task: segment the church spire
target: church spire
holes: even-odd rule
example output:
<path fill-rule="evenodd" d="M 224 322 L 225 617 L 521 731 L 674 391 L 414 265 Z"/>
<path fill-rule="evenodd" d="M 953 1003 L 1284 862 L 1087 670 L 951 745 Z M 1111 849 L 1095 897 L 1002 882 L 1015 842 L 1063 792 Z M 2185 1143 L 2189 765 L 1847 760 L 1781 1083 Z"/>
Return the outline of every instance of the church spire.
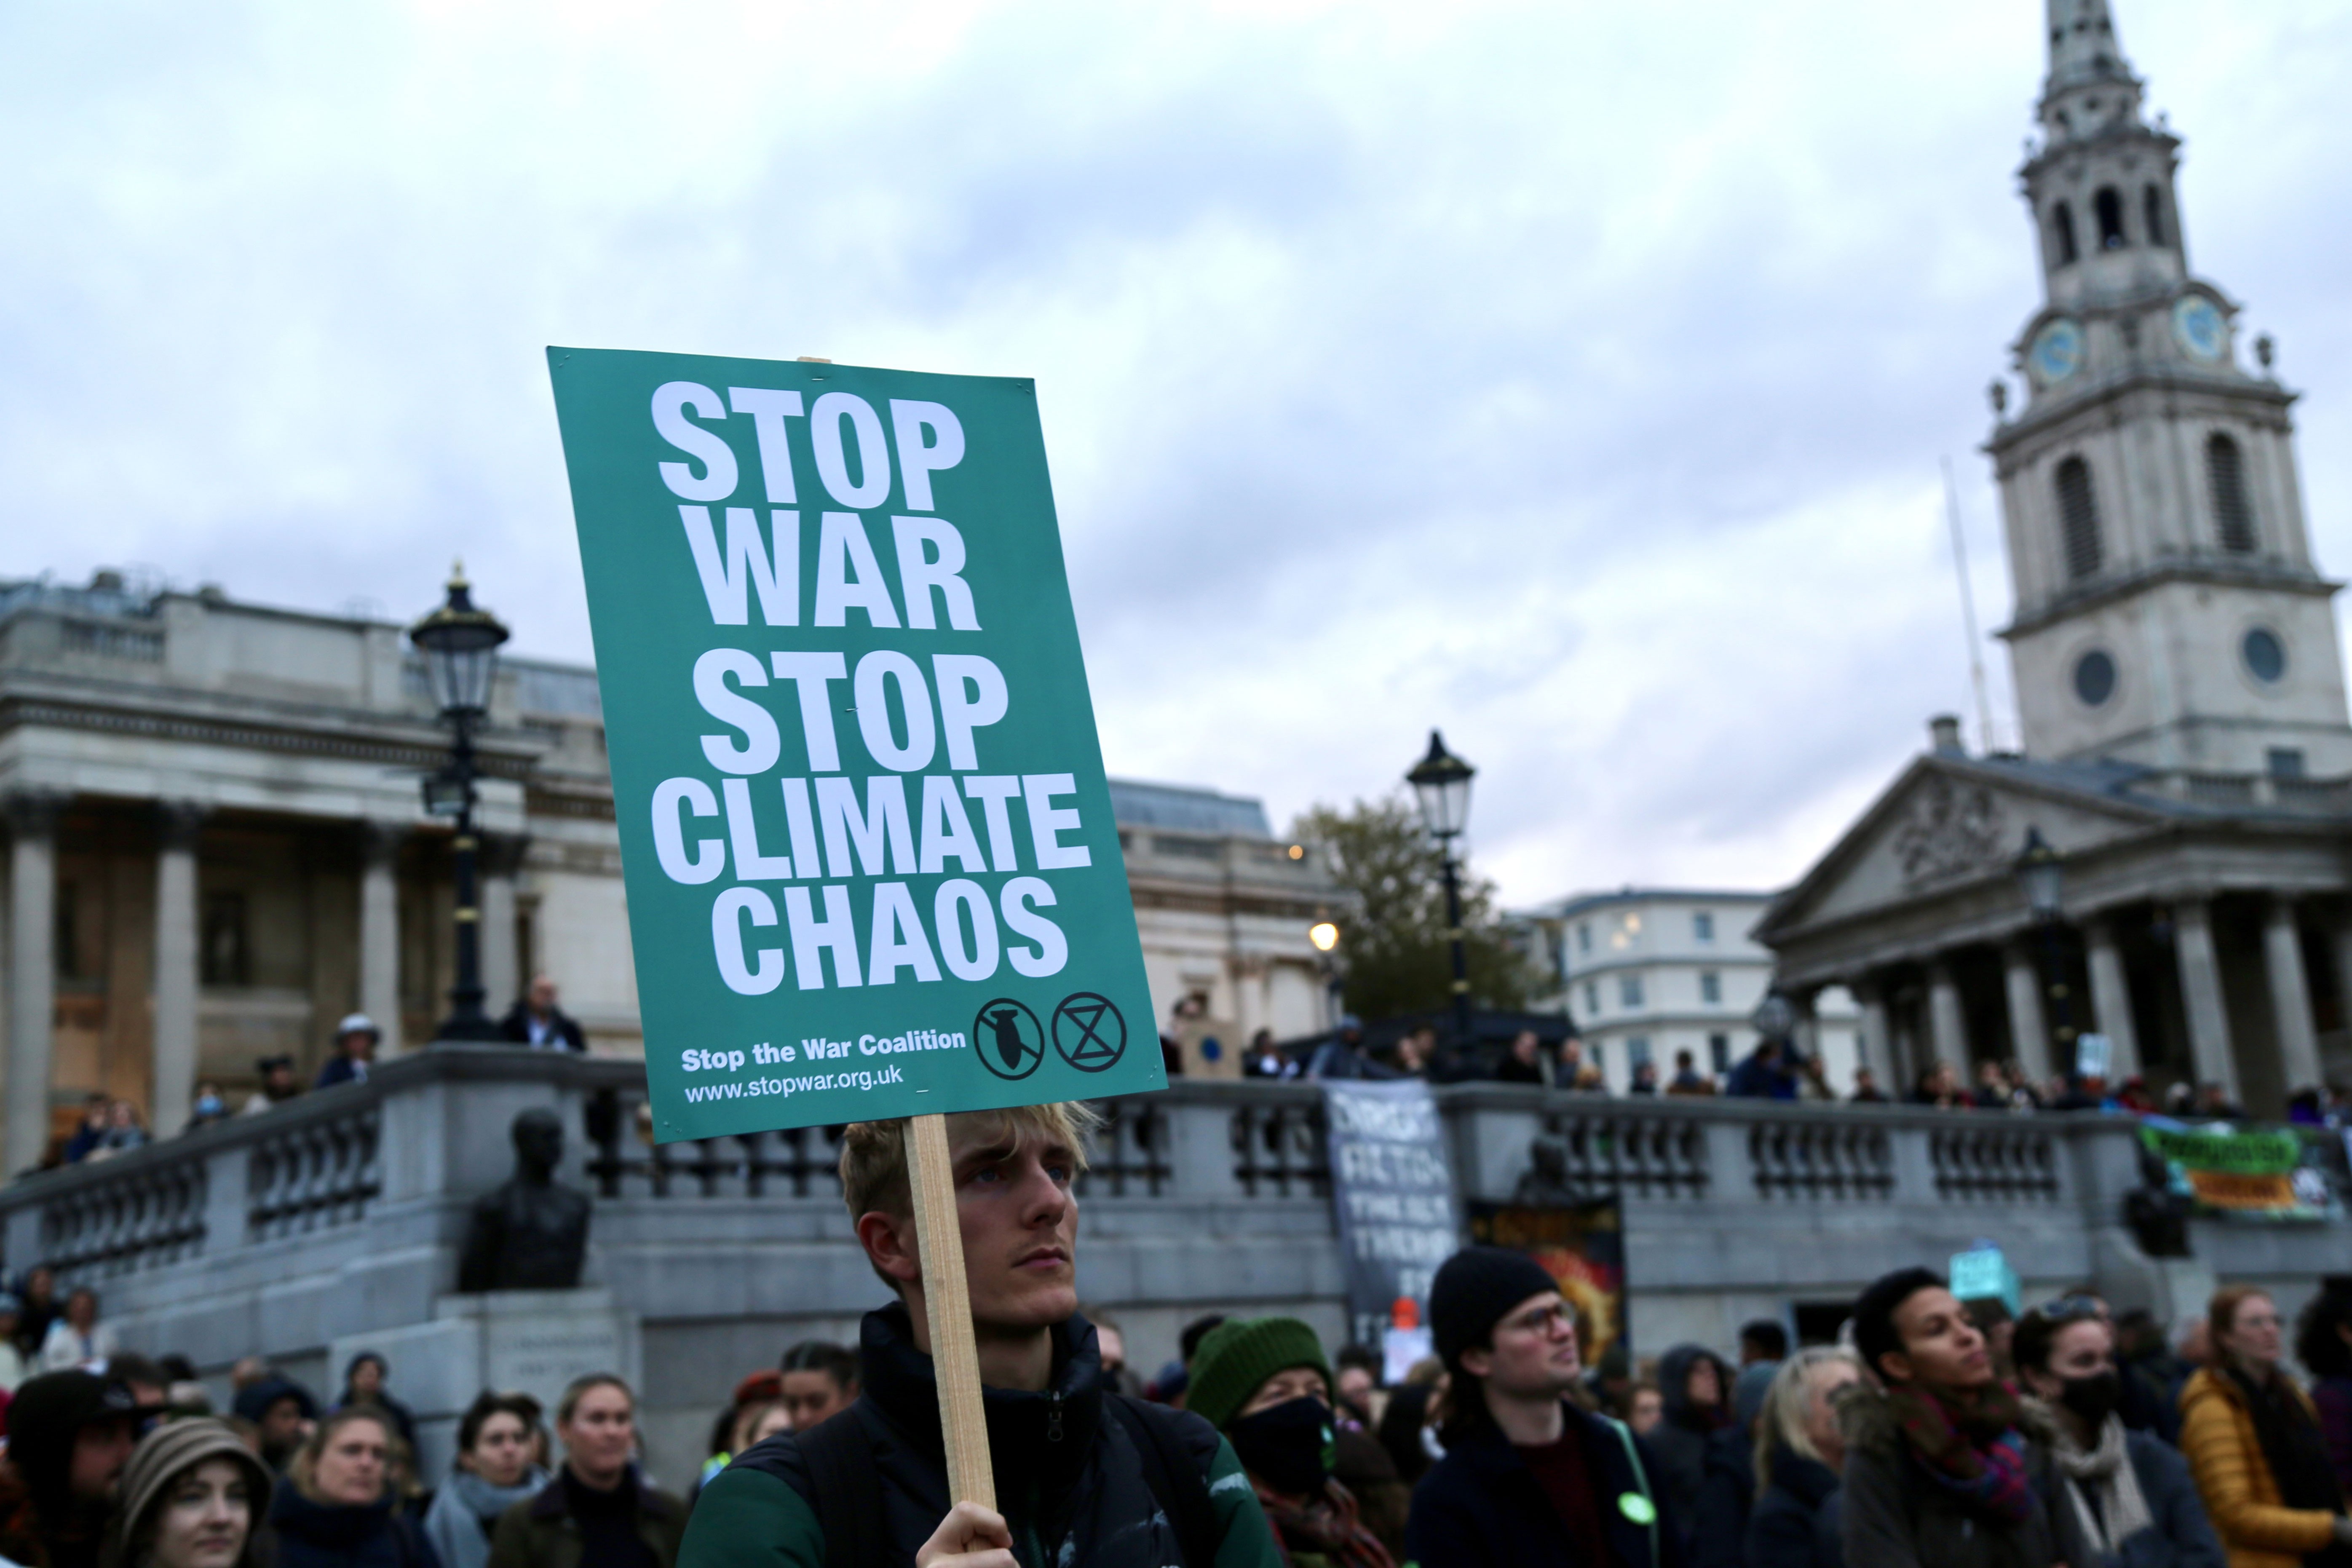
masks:
<path fill-rule="evenodd" d="M 2052 96 L 2068 88 L 2101 82 L 2128 82 L 2133 79 L 2116 35 L 2107 0 L 2046 0 L 2051 64 L 2044 96 Z"/>

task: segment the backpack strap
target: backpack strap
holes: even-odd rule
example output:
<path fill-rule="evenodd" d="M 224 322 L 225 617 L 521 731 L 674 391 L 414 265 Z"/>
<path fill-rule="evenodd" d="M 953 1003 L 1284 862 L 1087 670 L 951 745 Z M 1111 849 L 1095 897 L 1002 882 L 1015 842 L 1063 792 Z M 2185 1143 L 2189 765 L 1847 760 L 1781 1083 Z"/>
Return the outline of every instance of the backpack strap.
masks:
<path fill-rule="evenodd" d="M 824 1539 L 826 1568 L 881 1568 L 887 1549 L 882 1531 L 884 1506 L 879 1473 L 873 1458 L 872 1444 L 854 1405 L 795 1436 L 796 1446 L 808 1471 L 811 1493 L 807 1500 L 816 1515 Z"/>
<path fill-rule="evenodd" d="M 1144 1479 L 1152 1495 L 1175 1529 L 1185 1568 L 1211 1568 L 1220 1543 L 1220 1531 L 1207 1484 L 1199 1461 L 1184 1451 L 1154 1411 L 1129 1396 L 1105 1391 L 1103 1405 L 1127 1431 L 1140 1455 Z"/>
<path fill-rule="evenodd" d="M 1622 1444 L 1626 1458 L 1643 1499 L 1649 1507 L 1650 1517 L 1644 1525 L 1649 1542 L 1652 1568 L 1660 1568 L 1661 1526 L 1653 1492 L 1633 1434 L 1626 1424 L 1606 1415 L 1597 1416 L 1612 1429 Z"/>

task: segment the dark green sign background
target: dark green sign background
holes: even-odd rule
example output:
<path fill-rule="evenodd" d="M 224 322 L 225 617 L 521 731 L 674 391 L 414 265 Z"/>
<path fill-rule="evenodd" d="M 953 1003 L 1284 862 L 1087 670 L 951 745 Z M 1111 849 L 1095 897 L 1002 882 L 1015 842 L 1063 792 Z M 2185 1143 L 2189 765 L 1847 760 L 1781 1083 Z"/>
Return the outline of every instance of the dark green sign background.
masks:
<path fill-rule="evenodd" d="M 550 364 L 583 560 L 610 753 L 656 1138 L 673 1139 L 1112 1095 L 1165 1087 L 1161 1060 L 1060 549 L 1033 382 L 824 365 L 551 347 Z"/>

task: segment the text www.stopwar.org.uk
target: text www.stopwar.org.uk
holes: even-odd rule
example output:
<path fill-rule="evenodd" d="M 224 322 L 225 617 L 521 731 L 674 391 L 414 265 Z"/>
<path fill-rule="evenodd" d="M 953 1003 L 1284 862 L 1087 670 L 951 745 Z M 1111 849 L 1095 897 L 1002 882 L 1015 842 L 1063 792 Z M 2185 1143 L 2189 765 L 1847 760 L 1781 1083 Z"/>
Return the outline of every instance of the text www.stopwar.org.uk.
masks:
<path fill-rule="evenodd" d="M 729 1082 L 689 1087 L 683 1091 L 688 1103 L 724 1100 L 835 1089 L 866 1090 L 906 1081 L 903 1070 L 894 1066 L 886 1068 L 809 1075 L 789 1078 L 756 1078 L 741 1082 Z"/>

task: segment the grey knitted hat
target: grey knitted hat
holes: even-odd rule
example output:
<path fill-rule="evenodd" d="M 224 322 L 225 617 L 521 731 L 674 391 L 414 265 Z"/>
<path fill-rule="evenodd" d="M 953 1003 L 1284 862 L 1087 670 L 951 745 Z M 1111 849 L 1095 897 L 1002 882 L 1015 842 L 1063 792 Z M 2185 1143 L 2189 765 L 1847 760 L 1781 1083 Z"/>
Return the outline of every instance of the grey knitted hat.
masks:
<path fill-rule="evenodd" d="M 250 1527 L 257 1530 L 267 1516 L 273 1484 L 268 1469 L 226 1422 L 211 1418 L 190 1418 L 160 1425 L 137 1444 L 121 1474 L 118 1495 L 121 1505 L 114 1521 L 118 1546 L 128 1562 L 131 1545 L 143 1521 L 162 1500 L 170 1484 L 190 1468 L 208 1458 L 227 1458 L 244 1468 L 249 1489 Z"/>

